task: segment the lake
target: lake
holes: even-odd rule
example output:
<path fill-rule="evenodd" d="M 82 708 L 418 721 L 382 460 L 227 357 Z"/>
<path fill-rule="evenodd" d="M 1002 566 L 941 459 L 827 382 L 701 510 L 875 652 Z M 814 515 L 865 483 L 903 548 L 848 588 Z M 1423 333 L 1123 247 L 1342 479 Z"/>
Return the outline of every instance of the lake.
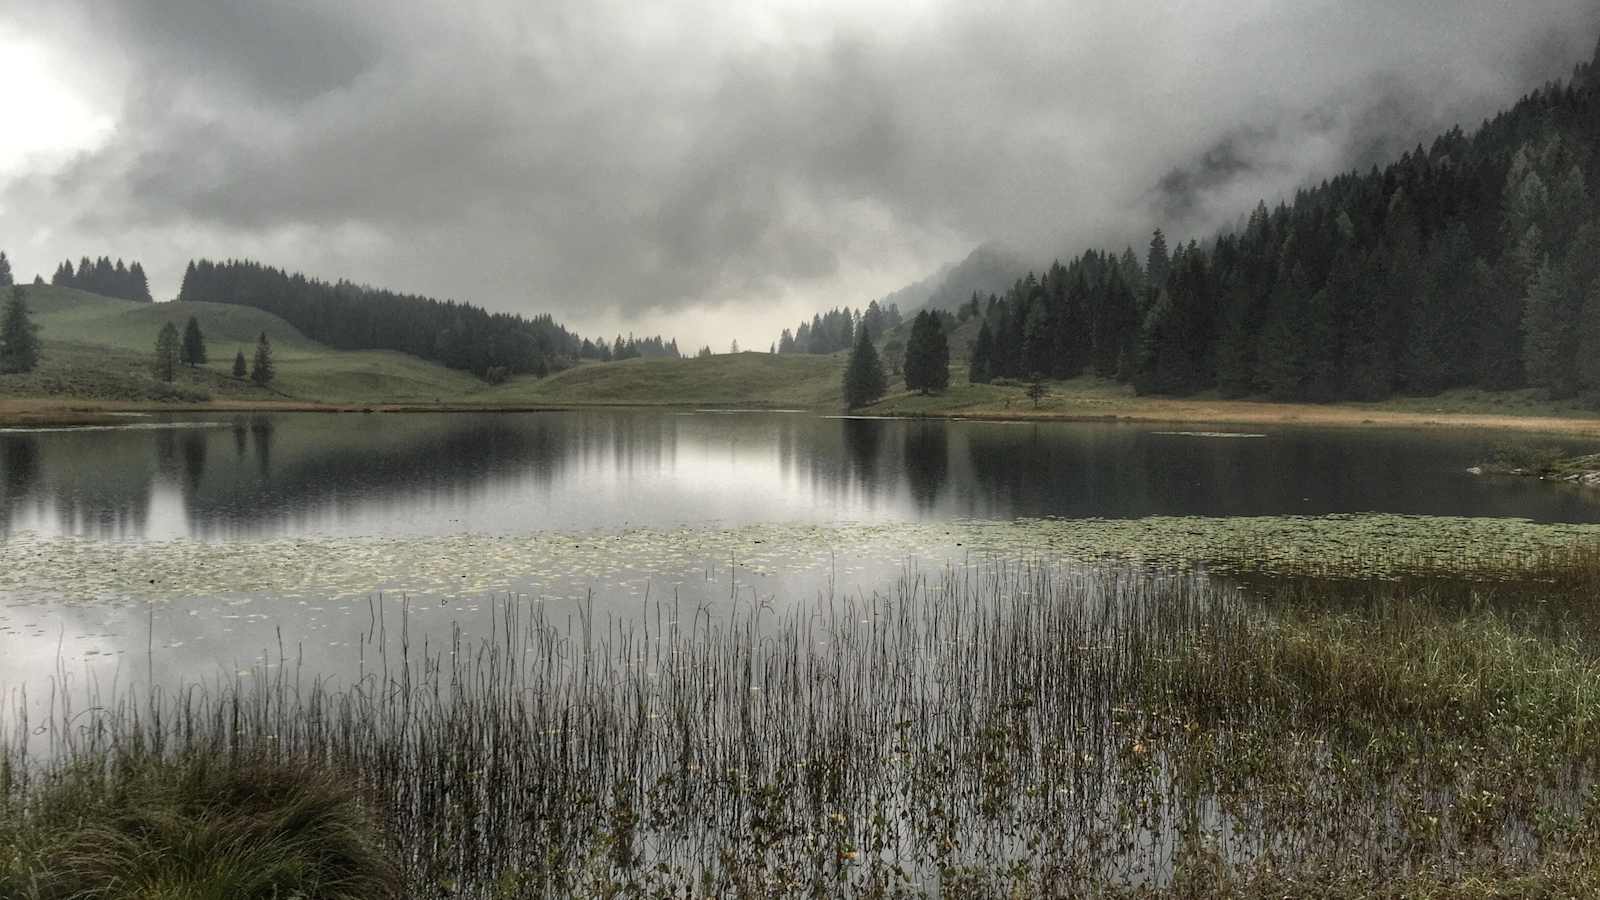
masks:
<path fill-rule="evenodd" d="M 1461 859 L 1464 834 L 1491 860 L 1520 860 L 1533 829 L 1552 827 L 1552 847 L 1586 828 L 1591 722 L 1593 663 L 1561 630 L 1587 622 L 1600 534 L 1600 490 L 1467 473 L 1502 437 L 1447 431 L 1162 428 L 1148 425 L 846 419 L 800 413 L 590 411 L 536 414 L 216 415 L 135 418 L 119 429 L 0 431 L 0 759 L 94 758 L 105 747 L 234 748 L 337 763 L 364 783 L 420 863 L 485 898 L 526 877 L 550 886 L 523 895 L 576 895 L 582 878 L 698 881 L 722 871 L 831 873 L 819 896 L 887 878 L 942 889 L 958 870 L 1024 872 L 1052 885 L 1156 886 L 1174 880 L 1196 846 L 1226 863 L 1296 870 L 1331 845 L 1369 865 L 1409 865 L 1418 851 Z"/>
<path fill-rule="evenodd" d="M 81 536 L 100 540 L 253 539 L 269 536 L 394 536 L 770 522 L 935 521 L 962 518 L 1318 515 L 1361 512 L 1525 518 L 1553 522 L 1600 522 L 1600 494 L 1512 478 L 1481 478 L 1465 472 L 1499 442 L 1529 439 L 1451 431 L 1281 430 L 1258 436 L 1241 427 L 1212 437 L 1144 424 L 1012 423 L 845 419 L 781 413 L 668 413 L 619 411 L 520 414 L 220 415 L 140 420 L 133 428 L 0 433 L 0 535 Z M 1591 441 L 1545 439 L 1575 452 L 1594 449 Z"/>
<path fill-rule="evenodd" d="M 289 652 L 315 672 L 348 673 L 379 618 L 402 615 L 424 636 L 487 630 L 497 603 L 537 603 L 554 619 L 637 616 L 642 606 L 771 603 L 879 591 L 914 566 L 931 571 L 995 555 L 1064 559 L 1195 554 L 1195 541 L 1228 543 L 1207 558 L 1296 548 L 1301 560 L 1335 552 L 1341 540 L 1274 528 L 1279 518 L 1373 513 L 1461 518 L 1454 526 L 1429 527 L 1444 554 L 1514 533 L 1507 520 L 1576 524 L 1600 523 L 1600 491 L 1467 473 L 1502 437 L 1450 431 L 1165 428 L 1146 424 L 875 420 L 776 412 L 585 411 L 523 414 L 230 414 L 136 418 L 122 428 L 0 432 L 0 644 L 0 684 L 35 683 L 55 670 L 184 680 L 211 677 Z M 1574 453 L 1597 448 L 1562 440 Z"/>

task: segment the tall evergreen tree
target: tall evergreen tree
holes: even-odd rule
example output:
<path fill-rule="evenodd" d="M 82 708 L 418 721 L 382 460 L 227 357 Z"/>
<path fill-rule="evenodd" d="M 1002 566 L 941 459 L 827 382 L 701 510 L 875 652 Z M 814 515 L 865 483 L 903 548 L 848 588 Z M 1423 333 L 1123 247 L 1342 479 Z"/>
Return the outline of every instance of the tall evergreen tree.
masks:
<path fill-rule="evenodd" d="M 5 252 L 0 249 L 0 287 L 9 287 L 14 285 L 14 278 L 10 262 Z"/>
<path fill-rule="evenodd" d="M 32 323 L 25 299 L 25 292 L 22 287 L 12 286 L 10 296 L 0 317 L 0 373 L 22 373 L 32 371 L 37 365 L 40 355 L 40 346 L 37 334 L 38 326 Z"/>
<path fill-rule="evenodd" d="M 174 380 L 180 362 L 181 342 L 178 330 L 172 322 L 166 322 L 158 334 L 154 351 L 153 372 L 155 377 L 162 381 L 170 382 Z"/>
<path fill-rule="evenodd" d="M 987 319 L 980 326 L 979 332 L 972 349 L 969 365 L 969 382 L 975 384 L 986 384 L 992 382 L 993 335 Z"/>
<path fill-rule="evenodd" d="M 932 311 L 924 310 L 913 320 L 910 336 L 908 340 L 904 365 L 905 380 L 908 389 L 920 391 L 924 394 L 946 390 L 949 382 L 949 354 L 947 337 L 938 315 Z"/>
<path fill-rule="evenodd" d="M 879 356 L 869 337 L 868 329 L 861 327 L 844 376 L 843 392 L 847 407 L 852 409 L 868 405 L 880 399 L 887 390 L 887 382 Z"/>
<path fill-rule="evenodd" d="M 1530 386 L 1541 388 L 1555 396 L 1566 396 L 1573 386 L 1570 378 L 1572 360 L 1567 352 L 1574 323 L 1569 306 L 1565 273 L 1547 261 L 1535 272 L 1525 304 L 1523 350 L 1525 373 Z"/>
<path fill-rule="evenodd" d="M 153 302 L 147 277 L 141 263 L 134 261 L 129 268 L 129 287 L 127 299 L 143 302 Z"/>
<path fill-rule="evenodd" d="M 244 379 L 248 373 L 247 363 L 242 348 L 236 352 L 236 356 L 232 368 L 232 376 L 236 379 Z"/>
<path fill-rule="evenodd" d="M 275 379 L 275 368 L 270 344 L 264 331 L 259 334 L 250 375 L 252 381 L 259 386 L 265 386 Z"/>
<path fill-rule="evenodd" d="M 1158 289 L 1165 283 L 1171 263 L 1171 259 L 1166 238 L 1162 230 L 1158 227 L 1153 233 L 1148 250 L 1145 271 L 1146 276 L 1152 289 Z"/>
<path fill-rule="evenodd" d="M 182 336 L 181 361 L 192 369 L 208 362 L 208 357 L 204 337 L 196 317 L 192 315 L 187 320 Z"/>

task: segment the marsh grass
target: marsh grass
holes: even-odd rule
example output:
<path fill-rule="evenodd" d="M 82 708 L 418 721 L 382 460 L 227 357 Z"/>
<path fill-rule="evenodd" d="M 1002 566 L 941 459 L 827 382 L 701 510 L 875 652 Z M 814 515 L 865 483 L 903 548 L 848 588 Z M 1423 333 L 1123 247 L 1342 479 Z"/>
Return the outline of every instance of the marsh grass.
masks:
<path fill-rule="evenodd" d="M 83 757 L 42 777 L 25 806 L 0 807 L 0 883 L 0 895 L 17 900 L 55 900 L 59 898 L 178 898 L 246 900 L 293 897 L 368 900 L 400 896 L 400 869 L 377 822 L 351 785 L 331 771 L 300 764 L 220 758 L 194 753 L 170 759 L 129 751 L 101 757 Z"/>
<path fill-rule="evenodd" d="M 1517 582 L 1300 580 L 1241 584 L 1188 575 L 1008 563 L 903 576 L 889 594 L 824 597 L 780 611 L 761 603 L 729 613 L 654 601 L 626 619 L 549 620 L 537 604 L 502 600 L 491 639 L 412 644 L 406 624 L 375 617 L 357 682 L 343 685 L 299 674 L 287 652 L 248 677 L 173 690 L 54 699 L 48 722 L 31 724 L 16 706 L 0 794 L 13 845 L 51 845 L 50 795 L 84 778 L 113 792 L 134 772 L 198 760 L 223 775 L 263 766 L 329 773 L 378 818 L 409 895 L 484 897 L 853 896 L 1298 895 L 1489 896 L 1443 891 L 1450 884 L 1585 893 L 1598 886 L 1594 850 L 1600 673 L 1587 607 L 1595 579 L 1575 556 Z M 76 877 L 43 854 L 12 854 L 5 876 L 22 885 Z"/>

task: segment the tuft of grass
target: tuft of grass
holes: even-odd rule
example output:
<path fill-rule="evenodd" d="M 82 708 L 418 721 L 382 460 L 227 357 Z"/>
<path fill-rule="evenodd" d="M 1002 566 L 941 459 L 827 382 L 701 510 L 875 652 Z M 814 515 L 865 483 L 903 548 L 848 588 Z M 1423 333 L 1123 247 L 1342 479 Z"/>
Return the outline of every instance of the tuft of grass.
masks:
<path fill-rule="evenodd" d="M 172 760 L 138 756 L 79 761 L 39 784 L 25 802 L 0 809 L 0 896 L 22 900 L 121 898 L 136 900 L 276 900 L 294 897 L 321 900 L 381 900 L 400 897 L 400 868 L 375 820 L 350 784 L 330 770 L 309 765 L 236 760 L 224 755 L 194 753 Z"/>

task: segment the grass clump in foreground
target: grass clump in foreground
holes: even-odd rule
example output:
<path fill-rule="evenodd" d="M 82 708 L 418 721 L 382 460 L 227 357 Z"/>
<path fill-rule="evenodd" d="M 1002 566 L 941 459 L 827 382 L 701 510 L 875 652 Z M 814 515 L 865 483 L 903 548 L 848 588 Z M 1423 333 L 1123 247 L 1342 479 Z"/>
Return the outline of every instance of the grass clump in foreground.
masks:
<path fill-rule="evenodd" d="M 400 897 L 400 869 L 376 821 L 349 783 L 329 770 L 302 763 L 256 762 L 195 751 L 171 760 L 134 752 L 82 758 L 45 776 L 26 796 L 0 799 L 0 896 L 22 900 L 85 898 L 260 900 L 297 897 L 333 900 Z"/>
<path fill-rule="evenodd" d="M 234 762 L 315 769 L 360 786 L 400 864 L 404 892 L 415 897 L 809 897 L 1588 896 L 1599 892 L 1600 645 L 1590 604 L 1600 575 L 1566 564 L 1495 585 L 1426 576 L 1397 582 L 1309 580 L 1242 584 L 1121 569 L 1078 570 L 1010 563 L 905 576 L 889 594 L 821 599 L 776 615 L 767 604 L 734 615 L 658 602 L 627 621 L 547 621 L 536 604 L 504 603 L 493 638 L 415 650 L 379 624 L 362 656 L 376 664 L 350 687 L 298 682 L 290 667 L 153 697 L 90 697 L 90 710 L 57 709 L 42 756 L 28 756 L 30 724 L 13 713 L 6 791 L 11 885 L 39 885 L 78 875 L 35 847 L 84 846 L 71 832 L 117 822 L 115 814 L 52 819 L 43 801 L 89 765 L 109 797 L 160 760 L 232 771 Z"/>

